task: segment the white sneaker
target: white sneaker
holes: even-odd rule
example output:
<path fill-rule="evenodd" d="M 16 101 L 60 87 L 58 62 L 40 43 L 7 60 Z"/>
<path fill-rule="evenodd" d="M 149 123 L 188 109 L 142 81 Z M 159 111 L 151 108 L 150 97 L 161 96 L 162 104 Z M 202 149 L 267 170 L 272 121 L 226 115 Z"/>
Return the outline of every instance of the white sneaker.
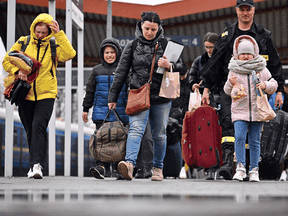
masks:
<path fill-rule="evenodd" d="M 287 177 L 287 175 L 286 170 L 283 170 L 280 177 L 279 181 L 286 181 Z"/>
<path fill-rule="evenodd" d="M 40 164 L 39 162 L 38 164 L 34 164 L 33 169 L 33 175 L 34 179 L 42 179 L 43 177 L 42 169 L 43 169 L 41 165 Z"/>
<path fill-rule="evenodd" d="M 32 170 L 30 169 L 32 168 L 30 168 L 27 174 L 28 178 L 33 178 L 34 174 Z"/>
<path fill-rule="evenodd" d="M 246 170 L 242 163 L 238 163 L 237 165 L 236 172 L 233 177 L 233 181 L 234 180 L 244 181 L 242 180 L 247 177 Z"/>
<path fill-rule="evenodd" d="M 259 168 L 258 167 L 254 167 L 249 173 L 249 181 L 252 182 L 259 182 L 260 181 L 259 178 L 259 173 L 258 172 Z"/>
<path fill-rule="evenodd" d="M 186 169 L 185 171 L 185 167 L 184 165 L 181 169 L 179 176 L 179 178 L 183 179 L 187 178 Z"/>

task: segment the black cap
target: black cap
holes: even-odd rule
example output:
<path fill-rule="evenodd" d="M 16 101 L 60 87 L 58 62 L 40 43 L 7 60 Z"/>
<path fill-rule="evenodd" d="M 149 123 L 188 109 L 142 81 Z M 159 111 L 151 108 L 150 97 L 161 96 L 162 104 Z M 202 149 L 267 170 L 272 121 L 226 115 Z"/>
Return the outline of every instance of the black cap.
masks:
<path fill-rule="evenodd" d="M 245 5 L 252 7 L 254 7 L 254 0 L 237 0 L 237 4 L 236 7 L 239 7 Z"/>

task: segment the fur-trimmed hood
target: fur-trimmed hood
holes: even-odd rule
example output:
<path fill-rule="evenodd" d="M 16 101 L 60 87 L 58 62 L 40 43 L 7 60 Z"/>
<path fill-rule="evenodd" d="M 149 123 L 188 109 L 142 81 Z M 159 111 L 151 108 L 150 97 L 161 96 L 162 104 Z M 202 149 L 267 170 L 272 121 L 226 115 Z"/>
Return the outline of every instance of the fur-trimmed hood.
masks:
<path fill-rule="evenodd" d="M 241 41 L 241 40 L 245 39 L 249 40 L 253 43 L 254 47 L 254 58 L 258 56 L 259 56 L 259 48 L 257 42 L 256 43 L 255 39 L 248 35 L 244 35 L 237 37 L 234 42 L 233 49 L 233 55 L 234 59 L 238 59 L 238 47 Z"/>

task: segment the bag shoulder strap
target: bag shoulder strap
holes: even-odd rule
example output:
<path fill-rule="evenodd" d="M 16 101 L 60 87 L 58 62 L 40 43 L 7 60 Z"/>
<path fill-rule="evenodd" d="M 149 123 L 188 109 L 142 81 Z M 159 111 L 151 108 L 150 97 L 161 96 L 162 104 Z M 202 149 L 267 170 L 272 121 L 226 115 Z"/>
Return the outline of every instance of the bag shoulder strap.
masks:
<path fill-rule="evenodd" d="M 27 38 L 23 40 L 25 41 L 18 41 L 18 43 L 22 44 L 21 47 L 21 51 L 24 52 L 25 52 L 26 49 L 30 41 L 31 36 L 29 35 L 25 37 Z"/>
<path fill-rule="evenodd" d="M 168 43 L 168 39 L 164 38 L 160 40 L 160 42 L 162 46 L 163 50 L 165 50 Z"/>
<path fill-rule="evenodd" d="M 150 76 L 148 83 L 151 83 L 152 81 L 152 77 L 154 69 L 155 64 L 156 52 L 159 44 L 157 43 L 155 47 L 155 50 L 154 55 L 152 61 L 151 69 Z"/>
<path fill-rule="evenodd" d="M 132 54 L 135 50 L 137 45 L 138 39 L 134 39 L 132 43 Z"/>
<path fill-rule="evenodd" d="M 123 131 L 126 135 L 127 137 L 127 132 L 125 131 L 123 123 L 115 109 L 110 109 L 109 109 L 107 114 L 100 127 L 101 128 L 104 124 L 106 121 L 106 120 L 108 117 L 111 111 L 112 110 L 114 113 L 114 115 L 119 123 Z"/>
<path fill-rule="evenodd" d="M 52 57 L 56 57 L 56 47 L 60 46 L 57 44 L 56 43 L 54 38 L 52 38 L 50 39 L 51 53 Z"/>
<path fill-rule="evenodd" d="M 132 47 L 131 51 L 132 49 L 131 56 L 131 61 L 132 63 L 133 55 L 133 54 L 136 49 L 138 41 L 137 37 L 136 40 L 135 38 L 132 43 Z"/>
<path fill-rule="evenodd" d="M 150 76 L 148 83 L 149 81 L 151 84 L 153 71 L 154 70 L 155 62 L 156 51 L 158 47 L 159 44 L 157 43 L 155 47 L 155 50 L 154 55 L 152 61 Z M 136 40 L 133 40 L 132 45 L 132 50 L 131 59 L 132 61 L 133 54 L 136 48 L 138 41 L 138 39 L 134 39 Z M 164 46 L 164 44 L 166 48 L 167 43 L 168 43 L 167 39 L 166 38 L 164 42 L 164 39 L 163 39 L 159 42 L 161 42 L 163 48 Z M 165 44 L 166 43 L 166 45 Z"/>
<path fill-rule="evenodd" d="M 56 43 L 54 38 L 51 38 L 50 41 L 51 53 L 51 57 L 55 65 L 56 61 L 56 48 L 60 45 L 56 44 Z M 23 40 L 25 41 L 18 41 L 18 43 L 22 44 L 21 47 L 21 51 L 24 52 L 25 52 L 26 49 L 30 41 L 31 37 L 30 35 L 26 36 L 26 39 Z"/>
<path fill-rule="evenodd" d="M 199 59 L 198 65 L 199 71 L 200 71 L 202 67 L 202 63 L 201 62 L 202 56 L 200 56 Z"/>
<path fill-rule="evenodd" d="M 57 67 L 56 60 L 56 48 L 60 45 L 56 44 L 56 43 L 54 38 L 51 38 L 50 41 L 51 53 L 51 57 L 53 62 L 55 66 L 55 68 Z"/>
<path fill-rule="evenodd" d="M 164 50 L 165 50 L 166 47 L 168 43 L 168 40 L 166 38 L 162 38 L 164 39 L 160 40 L 160 42 Z M 136 50 L 136 46 L 137 46 L 138 39 L 134 39 L 132 43 L 132 53 Z"/>

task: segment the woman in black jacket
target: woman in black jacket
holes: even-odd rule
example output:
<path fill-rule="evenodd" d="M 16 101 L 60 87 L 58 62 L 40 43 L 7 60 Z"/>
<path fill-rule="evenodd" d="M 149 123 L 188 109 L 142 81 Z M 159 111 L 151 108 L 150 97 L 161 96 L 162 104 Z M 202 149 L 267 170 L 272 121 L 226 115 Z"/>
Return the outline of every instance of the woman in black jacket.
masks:
<path fill-rule="evenodd" d="M 147 83 L 149 79 L 151 66 L 156 44 L 158 43 L 158 47 L 156 53 L 155 65 L 151 83 L 150 98 L 151 105 L 150 109 L 129 117 L 129 121 L 130 125 L 128 137 L 125 161 L 121 161 L 118 166 L 119 171 L 125 179 L 132 180 L 133 168 L 135 164 L 141 141 L 148 119 L 150 120 L 152 136 L 154 143 L 154 152 L 152 181 L 162 181 L 163 177 L 163 161 L 165 156 L 166 146 L 166 130 L 169 112 L 171 107 L 171 100 L 163 97 L 159 97 L 159 93 L 163 74 L 156 72 L 158 67 L 170 68 L 170 64 L 172 63 L 174 71 L 179 71 L 183 76 L 185 73 L 181 59 L 176 62 L 170 62 L 163 54 L 165 49 L 163 40 L 167 42 L 164 38 L 164 31 L 162 27 L 161 21 L 157 13 L 153 12 L 143 12 L 141 15 L 142 20 L 137 23 L 135 33 L 136 41 L 132 41 L 127 44 L 122 54 L 116 71 L 114 80 L 109 92 L 108 103 L 109 108 L 115 108 L 120 91 L 126 80 L 131 67 L 130 89 L 137 89 Z M 134 50 L 133 42 L 136 45 Z"/>
<path fill-rule="evenodd" d="M 201 79 L 200 78 L 201 76 L 200 71 L 203 66 L 209 61 L 211 57 L 213 52 L 214 46 L 218 37 L 217 33 L 207 32 L 204 37 L 203 41 L 204 47 L 206 51 L 203 55 L 197 57 L 194 61 L 189 72 L 189 84 L 190 90 L 194 91 L 197 87 L 202 95 L 204 89 L 204 85 L 199 85 Z M 214 93 L 209 95 L 210 101 L 210 105 L 214 107 L 214 108 L 218 107 L 217 99 L 219 98 L 219 94 L 218 91 L 215 86 L 210 90 Z M 215 173 L 215 169 L 209 169 L 205 171 L 207 171 L 207 176 L 204 178 L 207 180 L 214 180 Z"/>
<path fill-rule="evenodd" d="M 200 81 L 200 75 L 201 77 L 200 71 L 202 67 L 203 66 L 209 61 L 211 57 L 213 52 L 214 46 L 218 37 L 218 36 L 216 33 L 208 32 L 204 37 L 203 41 L 205 50 L 206 50 L 204 54 L 202 55 L 197 57 L 194 61 L 191 67 L 189 74 L 189 80 L 190 90 L 194 91 L 197 87 L 202 95 L 204 87 L 203 85 L 198 85 Z M 199 88 L 200 86 L 200 90 Z"/>

